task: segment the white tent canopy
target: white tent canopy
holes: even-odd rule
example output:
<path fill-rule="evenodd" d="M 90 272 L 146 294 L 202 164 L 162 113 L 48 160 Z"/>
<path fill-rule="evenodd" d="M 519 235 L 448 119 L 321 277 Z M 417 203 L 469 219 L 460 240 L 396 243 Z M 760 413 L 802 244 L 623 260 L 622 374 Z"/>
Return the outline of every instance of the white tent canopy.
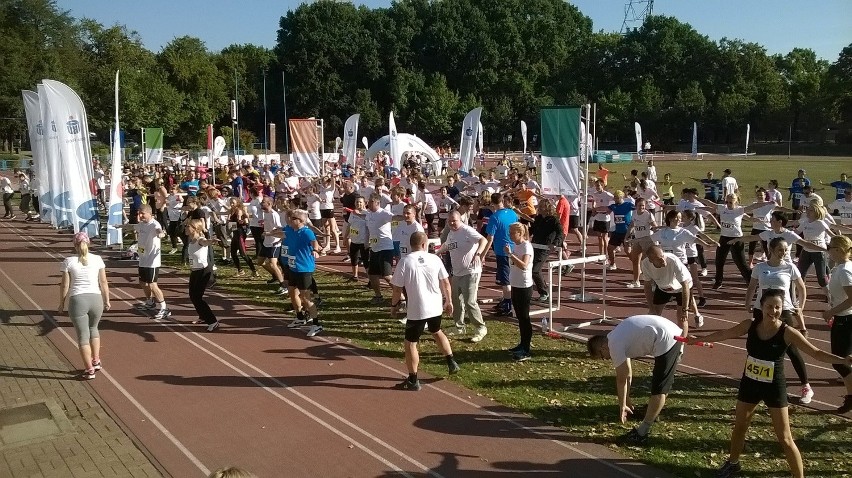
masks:
<path fill-rule="evenodd" d="M 399 133 L 397 137 L 400 150 L 402 154 L 412 152 L 421 154 L 430 159 L 433 163 L 440 160 L 438 153 L 421 139 L 414 135 L 403 133 Z M 390 136 L 386 135 L 381 138 L 372 144 L 365 154 L 365 158 L 370 161 L 381 151 L 389 151 L 390 147 Z"/>

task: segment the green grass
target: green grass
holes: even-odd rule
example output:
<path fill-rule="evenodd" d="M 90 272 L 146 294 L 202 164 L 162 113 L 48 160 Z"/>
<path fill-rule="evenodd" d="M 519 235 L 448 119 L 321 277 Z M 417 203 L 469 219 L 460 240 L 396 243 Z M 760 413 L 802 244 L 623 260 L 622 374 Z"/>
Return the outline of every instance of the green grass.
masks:
<path fill-rule="evenodd" d="M 588 360 L 583 344 L 536 335 L 532 343 L 533 360 L 514 364 L 505 350 L 518 342 L 517 326 L 490 319 L 488 337 L 479 344 L 451 338 L 454 353 L 462 368 L 461 373 L 450 378 L 476 393 L 565 430 L 576 441 L 600 443 L 628 456 L 682 477 L 711 477 L 726 458 L 735 401 L 736 390 L 723 384 L 687 375 L 679 375 L 660 422 L 654 426 L 651 445 L 643 448 L 618 447 L 613 440 L 629 429 L 617 422 L 614 371 L 609 362 Z M 370 306 L 371 292 L 342 276 L 319 272 L 316 279 L 325 302 L 321 314 L 327 335 L 343 338 L 368 350 L 403 361 L 402 328 L 396 320 L 390 318 L 387 309 Z M 848 477 L 852 468 L 852 449 L 849 432 L 850 422 L 840 417 L 791 406 L 790 410 L 794 436 L 802 452 L 808 476 Z M 787 465 L 773 434 L 767 410 L 760 409 L 749 432 L 746 450 L 742 460 L 746 476 L 786 476 Z M 274 309 L 283 310 L 283 298 L 257 293 L 266 289 L 263 279 L 233 278 L 233 268 L 220 266 L 218 288 Z M 431 337 L 423 336 L 421 371 L 440 377 L 446 377 L 446 366 Z M 647 403 L 650 384 L 650 366 L 639 361 L 634 368 L 634 403 L 641 407 Z M 164 262 L 178 267 L 176 256 L 163 256 Z"/>

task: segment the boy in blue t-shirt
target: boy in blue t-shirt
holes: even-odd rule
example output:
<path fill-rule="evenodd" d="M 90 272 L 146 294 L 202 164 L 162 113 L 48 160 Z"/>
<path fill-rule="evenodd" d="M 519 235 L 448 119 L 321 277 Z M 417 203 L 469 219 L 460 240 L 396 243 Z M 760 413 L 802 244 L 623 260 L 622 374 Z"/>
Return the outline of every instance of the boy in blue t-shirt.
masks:
<path fill-rule="evenodd" d="M 290 211 L 288 219 L 289 227 L 284 230 L 284 241 L 287 247 L 289 256 L 287 260 L 289 268 L 288 286 L 292 305 L 297 314 L 296 319 L 288 326 L 292 329 L 312 323 L 306 335 L 313 337 L 322 331 L 323 327 L 320 323 L 311 287 L 314 282 L 315 261 L 319 254 L 320 249 L 315 234 L 308 226 L 308 215 L 306 211 L 300 210 Z"/>
<path fill-rule="evenodd" d="M 629 227 L 632 222 L 632 218 L 635 207 L 634 203 L 624 201 L 624 191 L 618 190 L 613 193 L 615 203 L 607 206 L 607 209 L 613 213 L 615 229 L 611 232 L 606 252 L 609 264 L 609 270 L 616 270 L 615 261 L 615 253 L 616 249 L 624 244 Z"/>
<path fill-rule="evenodd" d="M 492 208 L 494 212 L 489 219 L 485 231 L 488 241 L 486 249 L 493 247 L 496 258 L 496 283 L 502 288 L 503 298 L 495 307 L 498 315 L 512 315 L 511 289 L 509 280 L 510 262 L 505 250 L 506 244 L 514 248 L 514 243 L 509 236 L 509 227 L 520 219 L 513 209 L 505 208 L 503 197 L 501 193 L 493 193 L 491 197 Z"/>

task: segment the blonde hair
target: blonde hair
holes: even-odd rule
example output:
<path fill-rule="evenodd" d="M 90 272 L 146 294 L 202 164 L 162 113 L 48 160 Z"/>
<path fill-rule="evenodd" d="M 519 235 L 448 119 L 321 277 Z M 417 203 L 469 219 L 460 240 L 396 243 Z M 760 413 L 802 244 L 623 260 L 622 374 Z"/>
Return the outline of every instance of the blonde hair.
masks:
<path fill-rule="evenodd" d="M 825 208 L 821 204 L 817 204 L 816 200 L 815 201 L 810 202 L 810 209 L 813 211 L 816 221 L 820 221 L 826 218 L 827 212 Z"/>
<path fill-rule="evenodd" d="M 824 203 L 822 198 L 818 195 L 814 195 L 807 199 L 809 204 L 811 206 L 817 205 L 816 206 L 824 207 Z"/>
<path fill-rule="evenodd" d="M 206 228 L 206 222 L 202 219 L 191 219 L 188 223 L 189 227 L 195 231 L 201 233 L 202 235 L 206 234 L 207 229 Z"/>
<path fill-rule="evenodd" d="M 509 226 L 510 235 L 514 231 L 520 231 L 521 237 L 525 240 L 529 240 L 530 238 L 528 226 L 524 224 L 519 222 L 514 223 Z"/>
<path fill-rule="evenodd" d="M 84 266 L 88 266 L 88 253 L 89 249 L 88 247 L 88 243 L 84 242 L 81 242 L 77 244 L 76 243 L 75 248 L 79 257 L 78 256 L 79 263 Z"/>
<path fill-rule="evenodd" d="M 238 467 L 224 467 L 216 470 L 212 472 L 209 476 L 209 478 L 257 478 L 254 474 Z"/>
<path fill-rule="evenodd" d="M 845 236 L 838 235 L 831 238 L 829 245 L 829 248 L 838 248 L 849 258 L 850 254 L 852 254 L 852 241 L 849 237 Z"/>

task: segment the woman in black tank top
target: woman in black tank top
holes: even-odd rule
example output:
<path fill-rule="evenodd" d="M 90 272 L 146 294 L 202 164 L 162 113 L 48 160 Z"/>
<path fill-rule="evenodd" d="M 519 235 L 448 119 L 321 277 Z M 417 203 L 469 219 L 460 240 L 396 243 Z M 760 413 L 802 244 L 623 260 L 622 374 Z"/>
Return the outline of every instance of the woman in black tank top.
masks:
<path fill-rule="evenodd" d="M 784 324 L 781 319 L 784 294 L 783 290 L 769 289 L 764 291 L 760 301 L 763 316 L 761 320 L 748 319 L 727 330 L 722 330 L 693 340 L 711 342 L 737 338 L 747 334 L 746 347 L 748 352 L 739 389 L 734 427 L 732 433 L 729 458 L 718 472 L 717 477 L 728 477 L 736 475 L 742 469 L 738 459 L 743 451 L 746 433 L 758 404 L 763 401 L 769 409 L 773 427 L 787 460 L 793 477 L 804 477 L 802 457 L 791 435 L 786 394 L 786 381 L 784 375 L 783 359 L 789 345 L 795 345 L 801 351 L 822 362 L 842 364 L 852 364 L 852 355 L 845 358 L 827 353 L 815 347 L 795 329 Z"/>

